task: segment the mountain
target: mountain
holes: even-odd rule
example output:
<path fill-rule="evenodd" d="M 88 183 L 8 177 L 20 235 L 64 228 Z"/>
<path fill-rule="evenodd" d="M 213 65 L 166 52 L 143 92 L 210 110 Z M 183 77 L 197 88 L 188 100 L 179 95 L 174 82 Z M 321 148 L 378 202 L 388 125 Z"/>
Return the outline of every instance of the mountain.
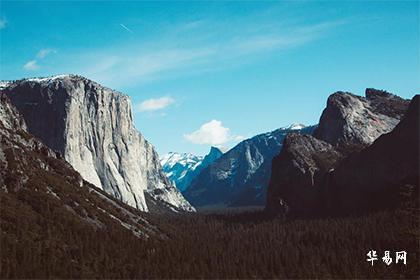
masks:
<path fill-rule="evenodd" d="M 385 91 L 368 88 L 365 93 L 365 97 L 358 96 L 347 92 L 337 92 L 333 94 L 328 98 L 327 105 L 321 116 L 318 126 L 314 133 L 314 137 L 329 143 L 346 153 L 359 150 L 369 145 L 381 135 L 390 132 L 399 122 L 408 108 L 409 101 L 392 94 Z"/>
<path fill-rule="evenodd" d="M 137 237 L 144 238 L 160 232 L 146 220 L 139 211 L 118 201 L 86 181 L 56 152 L 50 149 L 28 132 L 24 119 L 9 101 L 6 95 L 0 93 L 0 179 L 1 213 L 0 218 L 2 233 L 2 243 L 7 240 L 8 236 L 16 236 L 16 232 L 27 231 L 22 233 L 29 239 L 45 233 L 42 225 L 62 226 L 72 231 L 73 227 L 82 227 L 89 232 L 100 230 L 123 232 L 127 231 Z"/>
<path fill-rule="evenodd" d="M 267 202 L 266 209 L 272 213 L 288 213 L 290 210 L 294 215 L 303 216 L 310 216 L 317 215 L 322 211 L 319 200 L 320 190 L 317 186 L 322 184 L 326 175 L 333 170 L 335 166 L 344 156 L 335 147 L 328 143 L 318 139 L 310 135 L 300 135 L 295 133 L 291 133 L 286 136 L 282 150 L 278 156 L 274 157 L 272 165 L 272 171 L 267 194 Z"/>
<path fill-rule="evenodd" d="M 347 213 L 359 209 L 364 209 L 372 207 L 385 207 L 392 206 L 398 196 L 400 191 L 399 187 L 406 185 L 416 186 L 418 192 L 419 182 L 419 174 L 420 170 L 419 161 L 420 155 L 419 151 L 420 137 L 420 95 L 415 95 L 412 100 L 408 109 L 404 117 L 398 125 L 390 132 L 379 137 L 373 144 L 343 160 L 329 176 L 328 188 L 325 192 L 328 196 L 325 200 L 330 204 L 332 208 Z"/>
<path fill-rule="evenodd" d="M 179 191 L 184 191 L 191 181 L 191 174 L 201 163 L 204 157 L 194 155 L 189 153 L 182 153 L 170 152 L 162 157 L 160 159 L 163 170 L 170 181 L 176 186 Z"/>
<path fill-rule="evenodd" d="M 201 172 L 193 181 L 190 186 L 183 194 L 194 206 L 204 207 L 205 206 L 253 206 L 258 205 L 262 206 L 265 202 L 266 192 L 270 176 L 272 158 L 280 152 L 284 138 L 289 132 L 312 133 L 314 127 L 305 127 L 302 125 L 292 125 L 292 126 L 281 128 L 271 132 L 259 135 L 243 141 L 220 157 Z"/>
<path fill-rule="evenodd" d="M 271 213 L 289 212 L 299 216 L 311 216 L 329 213 L 348 212 L 364 209 L 368 198 L 372 199 L 371 204 L 376 204 L 373 193 L 380 198 L 385 189 L 392 185 L 404 184 L 404 175 L 417 165 L 403 148 L 404 143 L 408 142 L 406 149 L 418 154 L 418 145 L 412 145 L 416 141 L 412 137 L 418 136 L 418 128 L 399 132 L 395 138 L 396 142 L 378 147 L 378 143 L 382 142 L 397 131 L 401 131 L 400 126 L 404 126 L 405 121 L 400 121 L 406 113 L 410 102 L 386 92 L 367 88 L 365 98 L 344 92 L 337 92 L 329 97 L 318 126 L 313 136 L 306 136 L 291 134 L 287 136 L 284 147 L 280 154 L 274 158 L 268 194 L 266 209 Z M 392 173 L 395 179 L 379 180 L 381 176 L 389 177 Z M 407 142 L 398 138 L 412 139 Z M 381 151 L 376 154 L 370 150 Z M 403 172 L 400 168 L 405 168 L 407 172 Z M 410 104 L 411 109 L 416 105 Z"/>
<path fill-rule="evenodd" d="M 2 84 L 1 91 L 8 96 L 25 120 L 29 132 L 40 139 L 44 144 L 61 155 L 87 181 L 127 204 L 144 211 L 148 211 L 145 194 L 171 207 L 173 211 L 183 210 L 188 211 L 194 210 L 175 187 L 168 181 L 161 168 L 158 156 L 153 146 L 134 128 L 131 107 L 131 103 L 129 97 L 83 77 L 75 75 L 62 75 L 46 78 L 26 79 Z"/>
<path fill-rule="evenodd" d="M 171 152 L 165 155 L 161 159 L 161 163 L 163 170 L 168 178 L 181 192 L 185 191 L 189 186 L 194 178 L 205 168 L 221 156 L 223 153 L 221 150 L 215 147 L 211 147 L 210 152 L 204 158 L 200 156 L 196 156 L 189 153 L 179 153 Z"/>

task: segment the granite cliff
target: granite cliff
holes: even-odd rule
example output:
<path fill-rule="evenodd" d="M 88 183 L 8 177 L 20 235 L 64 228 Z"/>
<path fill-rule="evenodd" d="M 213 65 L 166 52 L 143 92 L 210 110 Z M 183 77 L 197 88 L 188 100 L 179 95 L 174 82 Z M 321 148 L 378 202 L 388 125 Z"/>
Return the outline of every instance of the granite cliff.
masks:
<path fill-rule="evenodd" d="M 328 98 L 327 105 L 322 114 L 317 128 L 314 132 L 314 137 L 327 142 L 338 148 L 343 152 L 347 154 L 361 149 L 369 145 L 382 134 L 390 132 L 400 121 L 408 107 L 409 101 L 403 99 L 388 92 L 369 88 L 365 93 L 365 97 L 358 96 L 347 92 L 337 92 L 333 94 Z"/>
<path fill-rule="evenodd" d="M 76 227 L 84 227 L 86 232 L 104 231 L 121 233 L 127 231 L 140 238 L 146 238 L 157 235 L 161 235 L 160 231 L 143 217 L 141 212 L 120 202 L 86 181 L 56 152 L 47 147 L 28 132 L 23 118 L 4 94 L 0 93 L 0 214 L 0 223 L 2 227 L 2 243 L 9 238 L 14 241 L 25 242 L 45 236 L 45 223 L 62 229 L 72 230 Z M 16 233 L 24 231 L 21 236 Z M 26 229 L 22 225 L 28 225 Z M 52 226 L 48 230 L 54 230 Z"/>
<path fill-rule="evenodd" d="M 417 97 L 411 102 L 409 113 L 406 114 L 410 102 L 381 90 L 367 89 L 365 98 L 345 92 L 334 93 L 328 99 L 326 108 L 323 112 L 318 126 L 313 135 L 288 135 L 281 153 L 273 159 L 273 166 L 268 193 L 266 208 L 270 213 L 283 213 L 288 212 L 302 216 L 315 216 L 329 213 L 352 212 L 368 208 L 370 204 L 385 204 L 375 202 L 374 196 L 385 202 L 385 196 L 390 197 L 388 189 L 404 183 L 406 177 L 418 177 L 418 168 L 417 174 L 413 171 L 418 164 L 409 153 L 418 154 L 418 142 L 413 138 L 418 137 L 418 129 L 412 125 L 411 129 L 400 129 L 408 122 L 413 124 L 416 113 L 412 113 Z"/>
<path fill-rule="evenodd" d="M 157 201 L 161 201 L 175 211 L 181 210 L 190 211 L 194 210 L 175 187 L 168 180 L 162 171 L 158 156 L 153 147 L 135 128 L 133 124 L 131 105 L 129 97 L 83 77 L 75 75 L 64 75 L 47 78 L 33 79 L 26 79 L 2 84 L 1 91 L 9 97 L 12 103 L 22 115 L 27 125 L 29 132 L 41 140 L 47 146 L 58 153 L 87 181 L 127 204 L 144 211 L 149 210 L 145 198 L 145 193 Z"/>

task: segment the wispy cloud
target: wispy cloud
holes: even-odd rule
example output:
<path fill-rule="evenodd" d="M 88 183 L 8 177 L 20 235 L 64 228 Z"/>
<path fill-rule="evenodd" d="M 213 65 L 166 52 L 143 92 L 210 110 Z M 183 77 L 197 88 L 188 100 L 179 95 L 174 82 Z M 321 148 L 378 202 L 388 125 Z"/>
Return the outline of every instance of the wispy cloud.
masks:
<path fill-rule="evenodd" d="M 0 30 L 6 28 L 7 22 L 8 21 L 4 18 L 1 18 L 0 21 Z"/>
<path fill-rule="evenodd" d="M 149 99 L 142 102 L 137 106 L 139 112 L 154 111 L 161 110 L 169 106 L 175 102 L 173 98 L 166 96 L 167 97 L 163 97 L 155 99 Z"/>
<path fill-rule="evenodd" d="M 239 141 L 243 139 L 243 137 L 238 135 L 232 135 L 230 128 L 224 127 L 221 121 L 217 120 L 212 120 L 208 122 L 201 125 L 199 129 L 190 133 L 183 135 L 186 140 L 190 142 L 195 144 L 210 145 L 219 146 L 231 141 Z"/>
<path fill-rule="evenodd" d="M 7 20 L 5 18 L 1 18 L 0 21 L 0 30 L 6 28 L 7 24 Z"/>
<path fill-rule="evenodd" d="M 265 56 L 270 55 L 274 52 L 282 52 L 303 46 L 313 41 L 320 39 L 342 23 L 337 21 L 321 22 L 313 24 L 301 23 L 295 21 L 291 23 L 277 22 L 273 25 L 272 21 L 254 23 L 245 19 L 215 21 L 210 19 L 200 19 L 193 21 L 188 21 L 174 26 L 170 25 L 164 28 L 160 28 L 158 37 L 148 39 L 132 36 L 129 42 L 117 42 L 104 47 L 99 47 L 82 52 L 63 52 L 61 69 L 56 72 L 73 72 L 81 74 L 113 87 L 132 86 L 136 84 L 151 82 L 162 79 L 171 79 L 187 75 L 195 75 L 206 72 L 215 71 L 220 71 L 250 63 L 258 56 Z M 128 32 L 133 31 L 121 22 L 119 26 Z M 81 63 L 89 60 L 89 63 Z"/>
<path fill-rule="evenodd" d="M 41 67 L 38 62 L 44 60 L 47 56 L 53 53 L 57 53 L 57 50 L 50 48 L 43 48 L 45 49 L 41 49 L 37 52 L 36 57 L 35 59 L 29 61 L 23 65 L 23 69 L 29 71 L 34 71 L 40 69 Z"/>
<path fill-rule="evenodd" d="M 181 70 L 196 65 L 205 63 L 211 56 L 212 49 L 165 49 L 153 51 L 149 50 L 126 50 L 122 49 L 117 51 L 111 51 L 108 53 L 87 55 L 86 60 L 92 61 L 91 66 L 80 71 L 83 74 L 96 79 L 104 83 L 111 83 L 121 85 L 137 82 L 141 82 L 154 80 L 166 73 L 172 70 Z"/>
<path fill-rule="evenodd" d="M 58 52 L 54 49 L 48 48 L 46 48 L 44 49 L 39 50 L 37 54 L 37 58 L 42 59 L 49 55 L 49 54 L 56 53 Z"/>
<path fill-rule="evenodd" d="M 39 69 L 40 68 L 39 65 L 38 65 L 36 60 L 32 60 L 30 61 L 29 61 L 23 65 L 23 69 L 29 71 L 34 71 Z"/>
<path fill-rule="evenodd" d="M 131 33 L 134 33 L 132 30 L 125 25 L 121 23 L 120 22 L 120 26 L 127 31 Z"/>

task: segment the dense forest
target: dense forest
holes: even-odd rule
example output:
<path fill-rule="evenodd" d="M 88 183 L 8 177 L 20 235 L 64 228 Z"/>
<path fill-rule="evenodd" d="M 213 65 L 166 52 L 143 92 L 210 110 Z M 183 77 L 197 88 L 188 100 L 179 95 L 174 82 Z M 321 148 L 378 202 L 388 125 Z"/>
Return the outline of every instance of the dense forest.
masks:
<path fill-rule="evenodd" d="M 189 214 L 168 216 L 145 214 L 146 218 L 166 235 L 155 235 L 147 239 L 139 238 L 121 227 L 98 229 L 57 211 L 52 204 L 36 210 L 29 200 L 25 201 L 1 191 L 1 261 L 0 274 L 1 278 L 193 278 L 380 278 L 419 278 L 419 234 L 417 193 L 408 185 L 401 190 L 402 204 L 398 208 L 357 216 L 324 218 L 307 220 L 278 217 L 268 217 L 262 212 L 223 213 L 213 214 Z M 385 250 L 393 252 L 407 250 L 407 265 L 391 263 L 388 267 L 381 259 Z M 377 250 L 378 260 L 372 265 L 366 261 L 369 250 Z M 42 211 L 44 218 L 33 214 L 38 211 Z"/>

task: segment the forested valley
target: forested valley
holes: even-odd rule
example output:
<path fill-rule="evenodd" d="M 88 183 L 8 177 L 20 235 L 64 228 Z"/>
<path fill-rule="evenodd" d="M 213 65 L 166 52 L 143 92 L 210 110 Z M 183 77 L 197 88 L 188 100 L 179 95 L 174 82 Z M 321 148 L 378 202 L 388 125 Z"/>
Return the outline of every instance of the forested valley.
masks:
<path fill-rule="evenodd" d="M 147 219 L 158 227 L 161 233 L 152 236 L 147 239 L 139 238 L 118 226 L 104 230 L 96 229 L 87 223 L 83 223 L 51 205 L 41 208 L 32 207 L 30 200 L 22 200 L 23 195 L 13 197 L 1 191 L 1 257 L 0 278 L 7 278 L 107 278 L 170 278 L 174 279 L 197 278 L 319 278 L 416 278 L 419 274 L 419 234 L 417 193 L 409 185 L 401 190 L 402 203 L 398 209 L 392 209 L 356 216 L 309 219 L 295 219 L 280 217 L 268 217 L 261 211 L 236 213 L 159 215 L 144 214 Z M 393 252 L 407 250 L 407 265 L 393 263 L 388 266 L 381 260 L 384 250 Z M 365 255 L 371 250 L 378 252 L 378 260 L 372 266 Z"/>

